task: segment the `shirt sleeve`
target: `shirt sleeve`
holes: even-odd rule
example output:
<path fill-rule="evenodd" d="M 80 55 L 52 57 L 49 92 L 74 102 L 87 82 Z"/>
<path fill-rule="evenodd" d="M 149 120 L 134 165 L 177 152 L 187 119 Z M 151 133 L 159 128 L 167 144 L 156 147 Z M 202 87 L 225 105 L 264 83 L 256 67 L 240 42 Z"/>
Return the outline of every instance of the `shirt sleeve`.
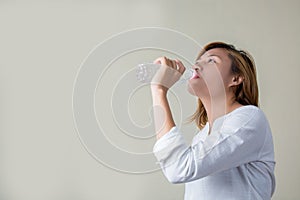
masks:
<path fill-rule="evenodd" d="M 161 167 L 164 174 L 170 183 L 184 183 L 199 179 L 208 175 L 238 166 L 245 163 L 258 160 L 260 151 L 263 146 L 265 138 L 265 126 L 266 120 L 259 109 L 255 109 L 250 112 L 240 113 L 226 119 L 222 124 L 221 128 L 217 129 L 213 128 L 210 135 L 203 141 L 199 142 L 192 146 L 188 146 L 178 128 L 174 127 L 165 135 L 158 140 L 154 146 L 153 151 Z"/>

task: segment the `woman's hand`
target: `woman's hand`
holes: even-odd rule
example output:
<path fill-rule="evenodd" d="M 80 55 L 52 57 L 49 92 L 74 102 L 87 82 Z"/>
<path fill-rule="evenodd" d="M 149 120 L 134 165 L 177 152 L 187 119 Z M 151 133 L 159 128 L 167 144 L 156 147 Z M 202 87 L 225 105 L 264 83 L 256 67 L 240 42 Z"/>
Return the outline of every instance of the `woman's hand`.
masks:
<path fill-rule="evenodd" d="M 182 74 L 184 73 L 185 69 L 185 68 L 182 62 L 176 59 L 172 60 L 166 57 L 158 57 L 154 62 L 154 64 L 160 64 L 161 66 L 153 78 L 151 82 L 151 87 L 152 91 L 161 91 L 165 93 L 167 93 L 168 89 L 174 85 L 179 79 Z"/>

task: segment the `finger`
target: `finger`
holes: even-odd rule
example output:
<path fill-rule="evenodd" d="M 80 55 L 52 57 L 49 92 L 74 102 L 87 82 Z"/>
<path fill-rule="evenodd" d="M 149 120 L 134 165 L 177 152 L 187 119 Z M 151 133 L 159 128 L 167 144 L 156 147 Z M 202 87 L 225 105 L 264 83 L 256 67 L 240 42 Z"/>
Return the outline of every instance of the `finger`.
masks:
<path fill-rule="evenodd" d="M 160 57 L 156 59 L 152 62 L 155 64 L 161 64 L 162 57 Z"/>
<path fill-rule="evenodd" d="M 169 67 L 174 68 L 173 60 L 169 59 L 170 58 L 165 57 L 166 61 L 166 65 Z"/>
<path fill-rule="evenodd" d="M 156 59 L 155 59 L 153 63 L 156 64 L 162 64 L 163 61 L 164 63 L 164 57 L 160 57 Z"/>
<path fill-rule="evenodd" d="M 162 57 L 160 57 L 156 59 L 153 63 L 156 64 L 167 65 L 168 59 L 164 56 Z"/>
<path fill-rule="evenodd" d="M 181 61 L 176 59 L 176 64 L 177 64 L 179 68 L 178 71 L 182 74 L 183 74 L 186 68 L 185 67 Z"/>
<path fill-rule="evenodd" d="M 172 66 L 173 69 L 178 70 L 179 66 L 178 68 L 177 64 L 175 60 L 171 60 Z"/>

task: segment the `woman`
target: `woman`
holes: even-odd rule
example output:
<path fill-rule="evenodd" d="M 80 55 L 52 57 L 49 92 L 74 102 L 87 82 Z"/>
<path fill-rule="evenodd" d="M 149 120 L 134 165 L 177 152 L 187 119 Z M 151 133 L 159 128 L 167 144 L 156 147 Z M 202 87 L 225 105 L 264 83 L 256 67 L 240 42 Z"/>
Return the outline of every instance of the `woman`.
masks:
<path fill-rule="evenodd" d="M 175 125 L 167 97 L 168 89 L 178 80 L 180 75 L 184 72 L 185 68 L 181 61 L 169 59 L 165 57 L 158 58 L 154 63 L 162 65 L 161 70 L 151 85 L 157 141 L 152 149 L 167 179 L 172 183 L 185 183 L 185 200 L 267 200 L 271 198 L 275 188 L 274 166 L 275 166 L 272 134 L 267 120 L 264 114 L 258 107 L 258 89 L 256 77 L 256 71 L 253 59 L 246 51 L 237 50 L 234 46 L 221 42 L 207 44 L 200 53 L 193 68 L 193 77 L 189 80 L 188 89 L 191 94 L 198 97 L 198 108 L 192 117 L 201 131 L 193 139 L 191 145 L 187 145 L 180 131 Z"/>

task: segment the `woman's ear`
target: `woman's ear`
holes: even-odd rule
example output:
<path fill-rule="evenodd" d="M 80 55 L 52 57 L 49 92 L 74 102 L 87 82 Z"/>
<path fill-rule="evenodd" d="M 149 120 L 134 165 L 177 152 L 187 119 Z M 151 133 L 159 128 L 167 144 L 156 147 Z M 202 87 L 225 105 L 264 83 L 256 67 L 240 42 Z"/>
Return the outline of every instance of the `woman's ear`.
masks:
<path fill-rule="evenodd" d="M 244 77 L 243 77 L 239 75 L 235 75 L 237 76 L 233 76 L 229 85 L 229 87 L 236 86 L 237 86 L 243 82 L 244 81 Z"/>

